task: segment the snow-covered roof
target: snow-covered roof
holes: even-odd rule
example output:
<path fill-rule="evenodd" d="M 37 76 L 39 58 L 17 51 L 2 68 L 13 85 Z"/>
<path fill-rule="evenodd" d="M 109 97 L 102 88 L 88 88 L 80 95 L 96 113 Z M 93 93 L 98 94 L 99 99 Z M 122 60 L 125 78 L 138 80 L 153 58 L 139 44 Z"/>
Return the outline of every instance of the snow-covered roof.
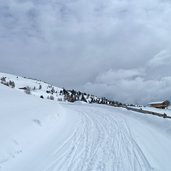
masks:
<path fill-rule="evenodd" d="M 149 105 L 157 104 L 161 104 L 165 102 L 166 101 L 159 101 L 157 102 L 150 102 Z"/>

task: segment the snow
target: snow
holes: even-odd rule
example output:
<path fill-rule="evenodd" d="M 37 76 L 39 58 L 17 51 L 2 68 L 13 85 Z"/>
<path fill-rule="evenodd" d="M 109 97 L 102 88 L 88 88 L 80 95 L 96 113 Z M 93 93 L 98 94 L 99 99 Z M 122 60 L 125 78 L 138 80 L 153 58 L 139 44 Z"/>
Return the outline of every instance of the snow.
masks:
<path fill-rule="evenodd" d="M 165 102 L 166 101 L 159 101 L 157 102 L 150 102 L 149 105 L 157 104 L 161 104 Z"/>
<path fill-rule="evenodd" d="M 168 114 L 166 115 L 171 116 L 171 110 L 169 105 L 168 109 L 163 109 L 146 106 L 144 107 L 135 107 L 131 106 L 131 108 L 142 109 L 142 110 L 154 112 L 162 114 Z"/>
<path fill-rule="evenodd" d="M 53 96 L 54 98 L 54 100 L 63 101 L 64 99 L 64 98 L 61 94 L 60 96 L 60 91 L 63 89 L 55 86 L 53 86 L 47 83 L 34 79 L 25 78 L 20 76 L 16 76 L 11 74 L 1 73 L 0 71 L 0 78 L 5 77 L 6 77 L 6 81 L 9 81 L 10 80 L 15 82 L 15 89 L 20 91 L 24 91 L 19 88 L 21 88 L 29 86 L 32 90 L 31 93 L 32 95 L 40 97 L 41 95 L 45 98 L 46 98 L 51 95 L 46 92 L 48 90 L 50 91 L 53 87 L 55 91 L 55 92 Z M 42 88 L 40 90 L 39 87 L 41 84 Z M 34 89 L 35 87 L 35 91 Z"/>
<path fill-rule="evenodd" d="M 116 108 L 103 105 L 79 103 L 79 102 L 73 104 L 61 102 L 45 100 L 24 94 L 8 87 L 0 84 L 0 160 L 0 171 L 88 171 L 146 171 L 171 171 L 170 159 L 171 153 L 171 120 L 153 116 L 154 115 L 145 115 L 127 110 L 122 108 Z"/>
<path fill-rule="evenodd" d="M 75 128 L 74 124 L 79 121 L 79 117 L 75 117 L 75 114 L 66 115 L 67 111 L 59 104 L 52 101 L 44 100 L 23 94 L 15 90 L 2 85 L 0 85 L 0 104 L 1 102 L 0 114 L 0 171 L 9 170 L 13 171 L 26 170 L 32 170 L 32 166 L 33 168 L 38 171 L 37 164 L 46 158 L 45 154 L 48 154 L 49 150 L 53 147 L 54 142 L 55 147 L 61 144 L 60 142 L 66 139 L 73 132 Z"/>

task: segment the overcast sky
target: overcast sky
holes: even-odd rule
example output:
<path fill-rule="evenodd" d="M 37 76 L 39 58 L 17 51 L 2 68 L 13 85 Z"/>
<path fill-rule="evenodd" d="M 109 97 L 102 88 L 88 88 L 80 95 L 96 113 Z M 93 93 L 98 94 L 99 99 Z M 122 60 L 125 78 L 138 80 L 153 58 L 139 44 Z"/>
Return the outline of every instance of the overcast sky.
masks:
<path fill-rule="evenodd" d="M 135 103 L 147 103 L 151 101 L 166 99 L 171 99 L 171 2 L 166 0 L 0 0 L 0 72 L 4 72 L 41 79 L 61 87 L 73 88 L 89 92 L 100 96 L 104 96 L 124 102 Z"/>

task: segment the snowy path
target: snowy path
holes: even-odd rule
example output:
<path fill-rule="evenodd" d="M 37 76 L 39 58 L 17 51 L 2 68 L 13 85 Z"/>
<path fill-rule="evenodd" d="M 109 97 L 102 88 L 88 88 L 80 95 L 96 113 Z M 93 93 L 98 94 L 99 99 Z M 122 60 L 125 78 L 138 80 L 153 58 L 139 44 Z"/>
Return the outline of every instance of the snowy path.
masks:
<path fill-rule="evenodd" d="M 109 113 L 101 112 L 92 108 L 82 111 L 78 111 L 82 117 L 80 123 L 76 129 L 74 133 L 54 154 L 54 159 L 47 167 L 46 171 L 60 171 L 58 170 L 67 171 L 88 171 L 95 170 L 100 171 L 104 170 L 109 171 L 122 171 L 126 170 L 135 171 L 147 171 L 153 170 L 148 160 L 141 149 L 138 145 L 133 138 L 125 120 L 120 117 L 116 117 L 113 113 L 107 112 Z"/>

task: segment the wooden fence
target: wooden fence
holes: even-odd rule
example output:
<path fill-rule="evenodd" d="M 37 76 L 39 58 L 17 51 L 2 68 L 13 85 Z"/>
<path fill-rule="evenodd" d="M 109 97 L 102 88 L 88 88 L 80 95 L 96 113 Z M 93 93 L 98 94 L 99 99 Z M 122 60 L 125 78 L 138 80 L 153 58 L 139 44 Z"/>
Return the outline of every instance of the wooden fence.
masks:
<path fill-rule="evenodd" d="M 129 107 L 128 106 L 124 106 L 124 109 L 125 107 L 128 111 L 129 110 L 141 113 L 146 114 L 155 115 L 159 117 L 171 119 L 171 116 L 169 116 L 165 113 L 161 114 L 163 113 L 160 113 L 152 111 L 145 110 L 140 108 L 141 109 Z"/>

